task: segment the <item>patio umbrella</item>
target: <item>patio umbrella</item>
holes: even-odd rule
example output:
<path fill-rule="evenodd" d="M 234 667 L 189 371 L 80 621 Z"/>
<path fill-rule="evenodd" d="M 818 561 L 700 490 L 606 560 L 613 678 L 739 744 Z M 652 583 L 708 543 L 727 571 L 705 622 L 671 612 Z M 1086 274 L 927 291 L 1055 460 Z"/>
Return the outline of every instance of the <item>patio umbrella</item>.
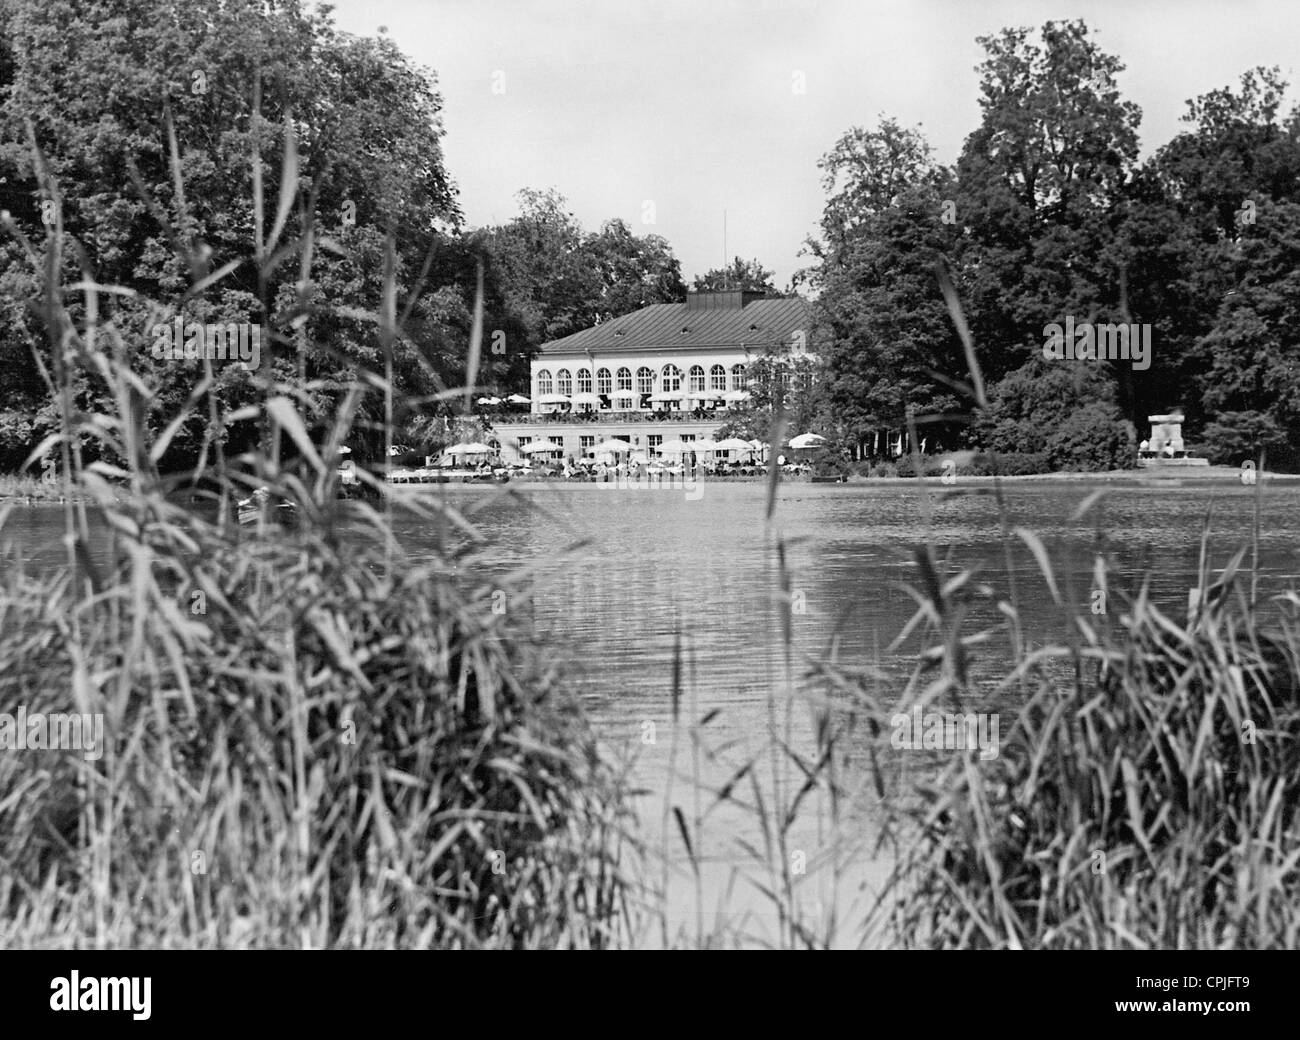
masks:
<path fill-rule="evenodd" d="M 580 392 L 572 396 L 569 400 L 575 405 L 586 405 L 597 406 L 600 402 L 598 395 L 588 392 Z"/>
<path fill-rule="evenodd" d="M 562 446 L 546 441 L 538 441 L 519 447 L 521 453 L 528 454 L 557 451 L 562 450 Z"/>
<path fill-rule="evenodd" d="M 668 401 L 680 400 L 685 396 L 687 392 L 681 389 L 673 391 L 663 391 L 657 392 L 651 395 L 651 400 Z"/>
<path fill-rule="evenodd" d="M 623 440 L 615 438 L 611 438 L 600 443 L 588 450 L 594 453 L 606 453 L 617 454 L 629 452 L 633 449 L 633 445 Z"/>
<path fill-rule="evenodd" d="M 477 399 L 475 404 L 482 405 L 496 405 L 501 403 L 501 399 L 494 396 L 485 396 Z"/>
<path fill-rule="evenodd" d="M 735 403 L 747 401 L 752 397 L 749 391 L 737 389 L 726 392 L 720 396 L 726 402 L 731 403 Z"/>
<path fill-rule="evenodd" d="M 570 399 L 568 396 L 560 394 L 545 394 L 538 398 L 539 403 L 548 404 L 569 403 Z"/>
<path fill-rule="evenodd" d="M 714 444 L 714 450 L 723 451 L 750 451 L 754 450 L 751 443 L 742 439 L 741 438 L 727 438 Z"/>
<path fill-rule="evenodd" d="M 661 453 L 674 454 L 680 454 L 686 451 L 693 450 L 693 445 L 689 444 L 678 438 L 674 438 L 664 442 L 659 445 L 659 450 Z"/>
<path fill-rule="evenodd" d="M 696 451 L 708 451 L 710 452 L 718 450 L 718 443 L 709 438 L 705 438 L 694 442 L 693 446 Z"/>
<path fill-rule="evenodd" d="M 801 449 L 814 447 L 818 447 L 824 445 L 826 438 L 813 433 L 805 433 L 792 438 L 789 443 L 789 446 L 794 449 Z"/>
<path fill-rule="evenodd" d="M 513 394 L 506 398 L 506 400 L 511 403 L 522 404 L 527 404 L 531 403 L 531 399 L 525 395 L 517 394 Z"/>
<path fill-rule="evenodd" d="M 612 392 L 610 396 L 613 398 L 623 400 L 635 400 L 638 395 L 633 391 L 629 389 L 619 389 Z"/>
<path fill-rule="evenodd" d="M 473 442 L 456 446 L 459 449 L 458 454 L 491 454 L 494 450 L 489 446 L 479 442 Z"/>

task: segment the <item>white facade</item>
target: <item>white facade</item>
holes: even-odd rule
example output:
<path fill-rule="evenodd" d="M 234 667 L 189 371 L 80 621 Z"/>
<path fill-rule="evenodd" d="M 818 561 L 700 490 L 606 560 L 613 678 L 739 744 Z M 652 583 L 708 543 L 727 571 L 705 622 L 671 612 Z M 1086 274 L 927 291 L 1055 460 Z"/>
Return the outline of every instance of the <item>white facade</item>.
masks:
<path fill-rule="evenodd" d="M 725 393 L 747 390 L 747 368 L 755 359 L 749 350 L 738 348 L 634 348 L 622 353 L 607 352 L 593 358 L 580 354 L 545 353 L 533 360 L 531 375 L 532 412 L 541 413 L 564 409 L 570 404 L 574 410 L 621 411 L 689 410 L 694 407 L 719 408 Z M 579 396 L 585 394 L 595 395 L 596 400 Z"/>

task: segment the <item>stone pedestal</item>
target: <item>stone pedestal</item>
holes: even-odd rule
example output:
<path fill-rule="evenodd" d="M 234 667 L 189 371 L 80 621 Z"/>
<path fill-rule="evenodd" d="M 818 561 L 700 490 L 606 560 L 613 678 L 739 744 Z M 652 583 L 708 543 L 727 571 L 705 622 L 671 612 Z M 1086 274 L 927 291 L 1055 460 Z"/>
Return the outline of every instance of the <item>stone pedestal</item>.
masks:
<path fill-rule="evenodd" d="M 1155 455 L 1160 456 L 1178 455 L 1184 453 L 1184 444 L 1180 428 L 1185 418 L 1180 411 L 1168 414 L 1147 416 L 1152 425 L 1148 451 Z"/>
<path fill-rule="evenodd" d="M 1180 410 L 1166 414 L 1150 415 L 1147 420 L 1152 424 L 1150 439 L 1139 444 L 1139 466 L 1209 466 L 1208 459 L 1189 457 L 1186 451 L 1181 430 L 1184 417 Z"/>

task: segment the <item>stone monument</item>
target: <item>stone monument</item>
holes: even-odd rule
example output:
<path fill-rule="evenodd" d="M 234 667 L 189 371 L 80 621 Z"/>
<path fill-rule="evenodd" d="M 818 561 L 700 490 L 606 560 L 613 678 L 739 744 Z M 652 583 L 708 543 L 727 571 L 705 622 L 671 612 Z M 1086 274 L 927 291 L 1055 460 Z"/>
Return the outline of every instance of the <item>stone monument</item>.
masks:
<path fill-rule="evenodd" d="M 1191 457 L 1186 451 L 1181 430 L 1184 416 L 1180 409 L 1175 409 L 1172 413 L 1147 416 L 1152 425 L 1150 439 L 1142 441 L 1139 446 L 1138 466 L 1162 467 L 1166 466 L 1193 467 L 1210 465 L 1207 459 Z"/>

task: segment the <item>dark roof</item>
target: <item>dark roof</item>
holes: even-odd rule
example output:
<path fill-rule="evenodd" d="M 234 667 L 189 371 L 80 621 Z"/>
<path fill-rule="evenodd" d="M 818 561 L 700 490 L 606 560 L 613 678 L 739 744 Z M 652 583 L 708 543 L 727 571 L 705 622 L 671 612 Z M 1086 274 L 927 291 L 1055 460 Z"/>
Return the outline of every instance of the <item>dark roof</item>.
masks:
<path fill-rule="evenodd" d="M 779 342 L 790 343 L 793 332 L 802 330 L 812 344 L 811 305 L 799 296 L 753 300 L 742 307 L 711 309 L 688 308 L 687 303 L 655 304 L 545 344 L 541 348 L 541 354 L 590 352 L 596 354 L 642 348 L 686 349 L 731 346 L 761 347 Z"/>

